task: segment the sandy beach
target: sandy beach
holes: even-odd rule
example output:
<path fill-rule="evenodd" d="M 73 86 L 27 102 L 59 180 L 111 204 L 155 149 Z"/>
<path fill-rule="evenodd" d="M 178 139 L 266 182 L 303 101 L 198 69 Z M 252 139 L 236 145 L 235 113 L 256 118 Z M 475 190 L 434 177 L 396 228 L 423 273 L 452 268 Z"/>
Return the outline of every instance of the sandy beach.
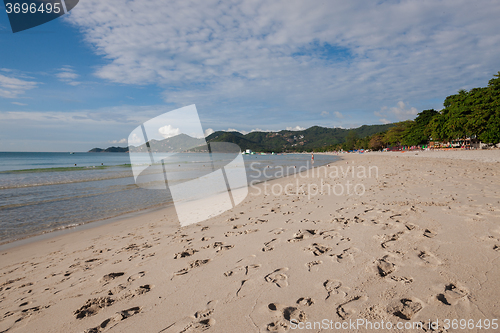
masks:
<path fill-rule="evenodd" d="M 338 162 L 297 175 L 251 186 L 250 193 L 243 203 L 215 218 L 183 228 L 177 226 L 173 209 L 165 209 L 9 249 L 0 253 L 0 332 L 228 332 L 304 331 L 309 332 L 500 332 L 500 150 L 484 151 L 343 154 Z"/>

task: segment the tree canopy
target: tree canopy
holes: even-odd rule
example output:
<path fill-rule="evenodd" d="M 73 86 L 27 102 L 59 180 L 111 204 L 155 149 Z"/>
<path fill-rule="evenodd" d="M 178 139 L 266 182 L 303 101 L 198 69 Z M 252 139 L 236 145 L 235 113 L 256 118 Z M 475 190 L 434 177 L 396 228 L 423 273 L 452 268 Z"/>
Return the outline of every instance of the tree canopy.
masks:
<path fill-rule="evenodd" d="M 456 94 L 446 97 L 443 104 L 444 108 L 438 112 L 433 109 L 425 110 L 419 113 L 415 120 L 396 123 L 388 130 L 358 140 L 354 145 L 350 144 L 349 147 L 379 150 L 379 149 L 390 146 L 410 146 L 425 145 L 431 140 L 444 141 L 461 139 L 469 137 L 477 138 L 483 142 L 496 144 L 500 142 L 500 70 L 488 83 L 488 87 L 480 88 L 474 88 L 468 91 L 463 89 L 459 90 Z"/>
<path fill-rule="evenodd" d="M 500 142 L 500 70 L 489 82 L 487 87 L 481 88 L 474 88 L 468 91 L 462 89 L 456 94 L 447 97 L 444 102 L 444 109 L 439 112 L 432 120 L 430 124 L 430 134 L 433 139 L 444 140 L 451 140 L 466 137 L 475 136 L 483 142 L 494 143 Z"/>

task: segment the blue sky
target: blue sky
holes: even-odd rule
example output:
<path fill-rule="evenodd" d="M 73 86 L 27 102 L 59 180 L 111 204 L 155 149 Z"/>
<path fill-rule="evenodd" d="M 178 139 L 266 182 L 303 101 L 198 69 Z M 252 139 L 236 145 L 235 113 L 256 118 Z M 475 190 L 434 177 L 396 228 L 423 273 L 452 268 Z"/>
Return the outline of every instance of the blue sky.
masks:
<path fill-rule="evenodd" d="M 371 3 L 364 1 L 240 1 L 80 0 L 79 4 L 67 15 L 36 28 L 13 34 L 2 2 L 0 9 L 0 151 L 85 151 L 93 147 L 124 146 L 129 133 L 142 122 L 168 111 L 195 103 L 205 130 L 223 130 L 234 129 L 244 132 L 259 130 L 301 129 L 315 125 L 346 128 L 411 119 L 420 111 L 430 108 L 440 109 L 445 97 L 462 89 L 484 86 L 500 68 L 500 4 L 497 0 L 469 1 L 454 0 L 384 1 Z"/>

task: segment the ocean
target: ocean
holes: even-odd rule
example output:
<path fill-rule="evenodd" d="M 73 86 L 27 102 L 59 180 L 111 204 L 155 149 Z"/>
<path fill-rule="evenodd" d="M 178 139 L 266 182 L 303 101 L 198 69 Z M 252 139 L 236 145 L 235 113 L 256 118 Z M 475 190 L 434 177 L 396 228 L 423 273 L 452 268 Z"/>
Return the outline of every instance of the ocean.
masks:
<path fill-rule="evenodd" d="M 172 205 L 172 201 L 167 192 L 151 190 L 138 187 L 134 181 L 128 153 L 54 153 L 0 152 L 0 244 L 35 235 L 77 226 L 91 222 L 98 221 L 144 210 Z M 278 155 L 244 155 L 248 181 L 264 181 L 281 176 L 292 173 L 296 170 L 312 167 L 311 156 L 307 154 L 282 154 Z M 170 164 L 171 171 L 181 163 L 196 171 L 198 161 L 203 160 L 200 154 L 192 153 L 186 159 L 184 155 L 182 162 L 173 159 Z M 315 167 L 334 161 L 337 157 L 325 155 L 315 155 Z"/>

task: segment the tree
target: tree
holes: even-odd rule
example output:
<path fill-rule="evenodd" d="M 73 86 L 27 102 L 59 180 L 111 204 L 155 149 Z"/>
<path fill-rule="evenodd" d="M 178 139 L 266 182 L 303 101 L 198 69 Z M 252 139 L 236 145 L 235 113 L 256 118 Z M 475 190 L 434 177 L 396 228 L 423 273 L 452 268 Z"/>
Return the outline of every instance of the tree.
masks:
<path fill-rule="evenodd" d="M 445 132 L 445 126 L 446 118 L 445 109 L 444 109 L 436 115 L 436 116 L 432 118 L 426 129 L 426 132 L 430 134 L 429 135 L 432 140 L 438 141 L 447 139 L 447 135 Z"/>
<path fill-rule="evenodd" d="M 449 96 L 445 99 L 444 104 L 445 108 L 435 117 L 431 121 L 428 127 L 432 137 L 441 140 L 450 140 L 468 137 L 478 137 L 482 142 L 495 143 L 500 142 L 500 71 L 488 82 L 488 87 L 471 89 L 470 91 L 460 90 L 457 94 Z"/>
<path fill-rule="evenodd" d="M 373 136 L 372 136 L 369 142 L 369 148 L 373 150 L 379 150 L 385 147 L 384 138 L 384 134 L 377 134 Z"/>
<path fill-rule="evenodd" d="M 439 114 L 438 112 L 433 109 L 425 110 L 419 113 L 415 119 L 410 125 L 405 132 L 403 136 L 403 144 L 406 145 L 412 146 L 426 143 L 429 141 L 429 137 L 430 133 L 427 129 L 428 125 L 435 116 Z"/>
<path fill-rule="evenodd" d="M 345 150 L 353 150 L 355 147 L 356 142 L 358 138 L 357 134 L 354 130 L 350 130 L 352 131 L 349 131 L 346 138 L 346 142 L 344 143 L 343 148 Z"/>
<path fill-rule="evenodd" d="M 403 136 L 408 127 L 411 125 L 412 121 L 404 121 L 397 123 L 396 126 L 388 130 L 385 135 L 384 140 L 387 144 L 392 145 L 400 145 L 403 139 Z"/>
<path fill-rule="evenodd" d="M 474 111 L 470 116 L 468 120 L 468 126 L 477 136 L 481 141 L 491 143 L 500 143 L 500 70 L 489 82 L 487 88 L 478 88 L 478 90 L 474 100 Z"/>

